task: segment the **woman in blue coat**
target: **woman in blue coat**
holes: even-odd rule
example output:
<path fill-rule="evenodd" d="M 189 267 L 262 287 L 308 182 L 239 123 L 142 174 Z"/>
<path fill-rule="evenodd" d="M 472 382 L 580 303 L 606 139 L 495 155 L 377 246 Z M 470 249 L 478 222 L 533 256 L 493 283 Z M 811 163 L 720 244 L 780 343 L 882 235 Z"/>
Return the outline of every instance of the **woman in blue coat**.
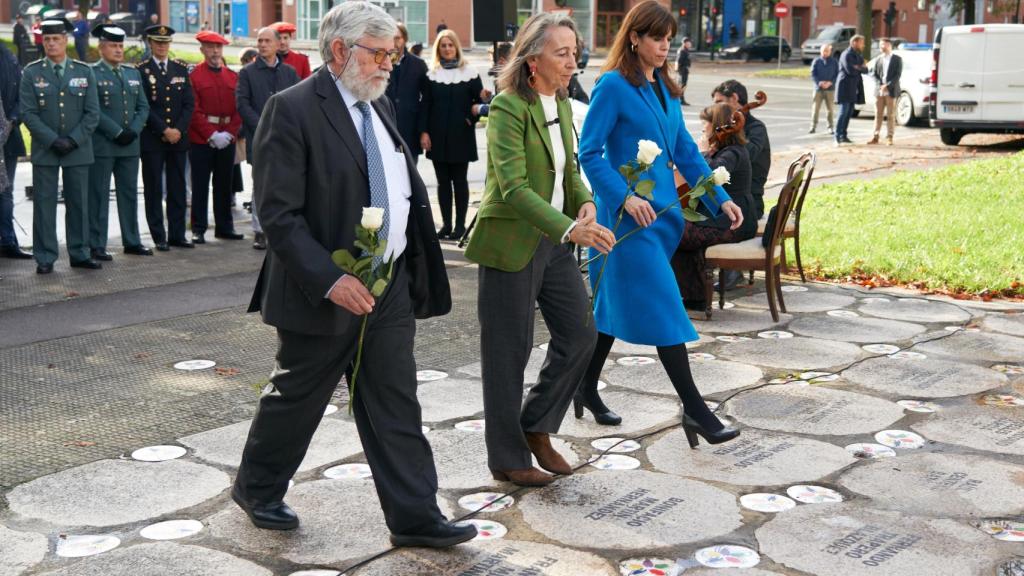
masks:
<path fill-rule="evenodd" d="M 676 32 L 676 21 L 668 10 L 652 0 L 634 6 L 625 18 L 595 89 L 581 136 L 580 161 L 593 188 L 599 224 L 613 229 L 622 206 L 626 212 L 616 234 L 619 238 L 639 226 L 646 228 L 615 247 L 608 256 L 590 263 L 591 283 L 603 276 L 596 289 L 595 316 L 600 338 L 574 404 L 577 418 L 588 408 L 599 423 L 616 425 L 622 420 L 604 405 L 597 392 L 597 379 L 615 339 L 657 347 L 659 356 L 684 406 L 683 425 L 692 448 L 697 443 L 697 433 L 713 444 L 735 438 L 739 431 L 724 427 L 704 403 L 692 378 L 685 343 L 699 338 L 685 312 L 670 261 L 682 237 L 685 221 L 678 206 L 656 217 L 656 213 L 677 200 L 673 171 L 677 167 L 688 182 L 695 183 L 712 172 L 683 124 L 679 97 L 681 93 L 666 64 L 671 38 Z M 655 181 L 653 203 L 631 194 L 617 168 L 636 158 L 640 139 L 654 141 L 663 152 L 656 158 L 652 169 L 644 177 Z M 742 211 L 719 186 L 712 200 L 709 194 L 701 200 L 714 215 L 723 211 L 737 228 L 742 222 Z"/>

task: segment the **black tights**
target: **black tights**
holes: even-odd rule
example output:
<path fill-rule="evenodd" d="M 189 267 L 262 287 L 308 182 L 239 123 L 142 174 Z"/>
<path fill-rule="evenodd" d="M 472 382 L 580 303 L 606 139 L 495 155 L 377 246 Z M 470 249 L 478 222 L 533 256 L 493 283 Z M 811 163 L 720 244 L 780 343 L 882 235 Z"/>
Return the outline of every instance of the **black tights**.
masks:
<path fill-rule="evenodd" d="M 684 412 L 707 430 L 716 433 L 724 427 L 707 406 L 696 387 L 689 365 L 688 354 L 684 343 L 672 346 L 657 346 L 658 355 L 684 407 Z M 581 391 L 587 402 L 597 412 L 607 411 L 597 391 L 597 382 L 615 340 L 613 336 L 599 332 L 595 350 L 582 382 Z"/>
<path fill-rule="evenodd" d="M 455 229 L 464 229 L 469 202 L 468 169 L 468 163 L 451 163 L 434 160 L 433 164 L 438 184 L 438 199 L 444 228 L 452 228 L 452 198 L 454 194 L 455 208 Z"/>

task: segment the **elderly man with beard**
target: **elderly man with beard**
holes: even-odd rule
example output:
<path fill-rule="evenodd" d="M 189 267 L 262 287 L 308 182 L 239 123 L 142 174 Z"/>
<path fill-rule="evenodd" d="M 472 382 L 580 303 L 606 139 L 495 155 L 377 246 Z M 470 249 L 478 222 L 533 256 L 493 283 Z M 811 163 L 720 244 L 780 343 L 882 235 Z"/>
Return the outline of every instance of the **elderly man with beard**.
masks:
<path fill-rule="evenodd" d="M 257 33 L 257 48 L 259 56 L 256 60 L 242 69 L 239 75 L 236 91 L 237 108 L 241 115 L 246 132 L 252 135 L 256 132 L 264 106 L 274 94 L 298 83 L 300 79 L 295 69 L 285 63 L 278 55 L 281 45 L 280 33 L 271 27 L 264 27 Z M 252 213 L 252 225 L 255 236 L 253 247 L 260 250 L 266 249 L 266 240 L 255 208 Z M 254 167 L 252 138 L 247 140 L 246 156 Z M 259 192 L 258 184 L 254 182 L 253 199 Z M 276 158 L 271 158 L 270 162 L 277 164 Z"/>
<path fill-rule="evenodd" d="M 413 347 L 416 319 L 446 314 L 451 308 L 450 290 L 440 246 L 436 239 L 426 189 L 396 128 L 394 108 L 384 94 L 393 62 L 395 21 L 378 6 L 350 0 L 332 8 L 320 23 L 319 44 L 325 65 L 311 79 L 270 98 L 255 136 L 255 210 L 263 224 L 270 245 L 249 310 L 261 310 L 264 322 L 277 328 L 279 348 L 270 381 L 264 390 L 246 443 L 232 495 L 257 527 L 283 530 L 297 527 L 298 516 L 283 502 L 288 482 L 300 464 L 340 378 L 351 373 L 358 347 L 363 347 L 358 384 L 349 401 L 394 546 L 448 547 L 474 538 L 475 527 L 450 525 L 436 505 L 437 478 L 431 448 L 422 432 Z M 385 259 L 394 259 L 393 276 L 381 296 L 375 299 L 358 278 L 343 273 L 332 261 L 332 252 L 345 249 L 356 255 L 355 230 L 367 205 L 382 209 L 385 217 L 377 235 L 388 243 Z"/>

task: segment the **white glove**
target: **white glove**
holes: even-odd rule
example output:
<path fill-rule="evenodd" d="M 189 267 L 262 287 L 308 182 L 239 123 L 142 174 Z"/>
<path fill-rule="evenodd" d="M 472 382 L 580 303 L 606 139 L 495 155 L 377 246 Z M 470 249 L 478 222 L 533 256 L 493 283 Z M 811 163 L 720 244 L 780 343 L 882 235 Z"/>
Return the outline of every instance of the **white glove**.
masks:
<path fill-rule="evenodd" d="M 230 145 L 232 140 L 231 135 L 225 132 L 215 132 L 210 138 L 209 143 L 210 141 L 211 145 L 217 149 L 221 149 L 225 148 Z"/>

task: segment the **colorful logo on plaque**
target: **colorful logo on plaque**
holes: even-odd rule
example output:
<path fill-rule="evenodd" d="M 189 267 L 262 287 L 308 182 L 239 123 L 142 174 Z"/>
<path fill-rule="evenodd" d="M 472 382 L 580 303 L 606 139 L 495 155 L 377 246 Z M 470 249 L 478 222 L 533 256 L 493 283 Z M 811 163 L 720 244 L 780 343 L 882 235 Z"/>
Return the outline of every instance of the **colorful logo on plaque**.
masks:
<path fill-rule="evenodd" d="M 634 558 L 620 562 L 620 574 L 623 576 L 667 576 L 674 573 L 672 570 L 677 563 L 673 560 L 658 558 Z"/>
<path fill-rule="evenodd" d="M 713 568 L 750 568 L 756 566 L 760 560 L 759 555 L 753 550 L 744 546 L 730 545 L 722 545 L 704 548 L 697 551 L 694 558 L 702 565 Z"/>

